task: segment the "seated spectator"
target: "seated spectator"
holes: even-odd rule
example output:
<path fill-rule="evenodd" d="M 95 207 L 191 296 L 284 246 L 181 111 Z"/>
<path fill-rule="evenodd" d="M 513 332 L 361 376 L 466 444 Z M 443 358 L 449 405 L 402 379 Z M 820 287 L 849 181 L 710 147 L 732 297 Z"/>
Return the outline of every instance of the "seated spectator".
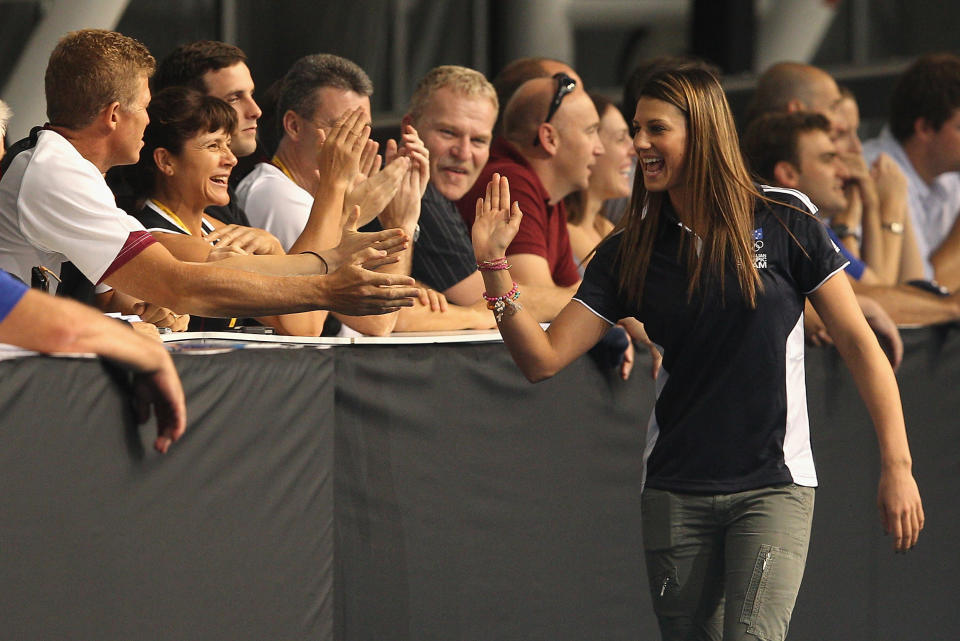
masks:
<path fill-rule="evenodd" d="M 600 116 L 599 136 L 605 151 L 598 159 L 590 175 L 588 188 L 569 195 L 564 199 L 567 210 L 567 225 L 574 259 L 578 264 L 578 268 L 582 274 L 592 251 L 614 228 L 614 224 L 602 215 L 602 208 L 607 200 L 615 198 L 627 198 L 631 192 L 633 168 L 636 156 L 629 127 L 619 111 L 611 101 L 599 95 L 590 93 L 590 97 Z"/>
<path fill-rule="evenodd" d="M 112 360 L 134 371 L 138 420 L 145 423 L 153 406 L 156 415 L 158 435 L 154 442 L 155 449 L 163 453 L 184 434 L 186 423 L 186 408 L 181 383 L 170 357 L 161 343 L 142 336 L 120 322 L 106 317 L 92 309 L 76 302 L 57 298 L 31 290 L 0 269 L 0 342 L 46 353 L 93 353 Z"/>
<path fill-rule="evenodd" d="M 449 65 L 434 68 L 417 84 L 402 123 L 417 128 L 430 154 L 430 181 L 421 203 L 420 234 L 414 246 L 412 273 L 414 278 L 443 293 L 450 302 L 459 305 L 472 305 L 482 300 L 483 282 L 477 270 L 469 233 L 454 204 L 471 188 L 488 160 L 493 127 L 500 106 L 493 86 L 477 71 L 463 67 Z"/>
<path fill-rule="evenodd" d="M 337 117 L 346 109 L 359 110 L 365 124 L 370 122 L 370 96 L 373 88 L 368 76 L 355 64 L 338 56 L 321 54 L 302 57 L 289 70 L 280 86 L 277 114 L 284 130 L 272 163 L 261 163 L 239 185 L 237 194 L 251 221 L 277 234 L 283 244 L 298 248 L 313 225 L 328 242 L 337 242 L 338 216 L 324 216 L 315 210 L 326 202 L 316 191 L 329 168 L 318 166 L 316 149 Z M 407 123 L 399 147 L 395 141 L 388 141 L 385 153 L 386 167 L 379 172 L 375 146 L 365 147 L 357 190 L 368 184 L 381 183 L 365 196 L 369 209 L 377 213 L 381 227 L 400 227 L 412 236 L 416 235 L 421 199 L 429 177 L 428 154 L 414 129 Z M 340 318 L 349 328 L 365 334 L 385 335 L 396 329 L 400 331 L 425 331 L 449 329 L 484 328 L 493 326 L 489 316 L 483 309 L 465 309 L 448 306 L 441 294 L 429 293 L 427 297 L 402 314 L 376 318 Z M 403 260 L 389 268 L 396 273 L 411 273 L 411 254 L 406 252 Z"/>
<path fill-rule="evenodd" d="M 238 159 L 253 155 L 257 147 L 258 120 L 262 113 L 253 96 L 255 88 L 245 53 L 234 45 L 216 41 L 197 41 L 178 46 L 158 64 L 157 71 L 151 80 L 151 90 L 155 93 L 172 86 L 185 86 L 225 101 L 236 111 L 238 126 L 231 136 L 231 150 Z M 120 206 L 133 215 L 144 205 L 137 202 L 133 194 L 133 186 L 125 183 L 130 174 L 111 171 L 107 178 Z M 223 206 L 212 206 L 207 210 L 211 216 L 228 224 L 250 226 L 245 213 L 236 203 L 234 184 L 239 180 L 233 175 L 229 188 L 230 202 Z"/>
<path fill-rule="evenodd" d="M 753 121 L 748 127 L 743 139 L 743 150 L 752 171 L 771 184 L 786 187 L 786 191 L 812 203 L 812 208 L 827 217 L 846 208 L 846 199 L 842 188 L 846 167 L 839 160 L 835 145 L 830 136 L 831 125 L 823 115 L 805 112 L 767 114 Z M 847 269 L 856 293 L 874 299 L 897 324 L 922 324 L 957 320 L 960 316 L 960 297 L 941 297 L 908 285 L 882 285 L 869 266 L 861 263 Z M 856 259 L 846 254 L 852 265 Z"/>
<path fill-rule="evenodd" d="M 893 284 L 924 279 L 923 261 L 918 249 L 912 224 L 907 209 L 907 184 L 905 175 L 887 154 L 878 154 L 871 165 L 867 165 L 862 153 L 863 148 L 858 132 L 860 122 L 859 109 L 855 96 L 848 88 L 840 87 L 841 99 L 836 112 L 847 124 L 846 134 L 837 138 L 835 144 L 849 175 L 845 182 L 844 191 L 848 203 L 846 208 L 831 218 L 831 226 L 852 256 L 870 266 L 872 274 L 880 284 Z"/>
<path fill-rule="evenodd" d="M 236 113 L 227 103 L 186 87 L 170 87 L 154 96 L 148 108 L 150 123 L 146 128 L 136 184 L 146 204 L 135 216 L 177 259 L 195 262 L 219 260 L 219 265 L 263 273 L 311 274 L 319 254 L 287 256 L 276 238 L 258 229 L 245 235 L 234 226 L 227 232 L 224 223 L 204 211 L 210 206 L 223 206 L 229 199 L 227 188 L 230 173 L 237 161 L 230 148 L 230 133 L 236 129 Z M 320 335 L 327 312 L 315 311 L 296 314 L 257 318 L 262 323 L 273 327 L 280 333 L 294 335 Z M 193 317 L 190 327 L 191 331 L 215 331 L 235 326 L 237 319 Z M 346 167 L 334 166 L 332 174 L 346 173 Z M 332 204 L 331 209 L 335 216 L 339 214 L 339 204 Z M 330 152 L 338 132 L 331 139 Z"/>
<path fill-rule="evenodd" d="M 514 60 L 507 64 L 492 80 L 492 84 L 496 92 L 499 104 L 504 108 L 518 88 L 526 82 L 535 78 L 548 78 L 553 77 L 558 73 L 563 73 L 575 80 L 578 86 L 585 88 L 581 78 L 571 66 L 559 60 L 543 57 L 528 57 Z M 500 110 L 494 129 L 494 137 L 500 137 L 504 134 L 502 129 L 504 112 Z"/>
<path fill-rule="evenodd" d="M 589 97 L 574 78 L 560 72 L 553 78 L 536 78 L 521 85 L 505 107 L 502 137 L 494 141 L 489 162 L 470 191 L 457 205 L 468 226 L 473 225 L 475 204 L 496 172 L 508 178 L 511 191 L 524 214 L 519 231 L 507 253 L 512 275 L 524 288 L 527 307 L 541 320 L 551 320 L 569 301 L 579 282 L 579 276 L 573 260 L 566 224 L 566 210 L 563 200 L 569 194 L 588 187 L 590 172 L 604 149 L 598 136 L 599 116 Z"/>
<path fill-rule="evenodd" d="M 891 96 L 889 121 L 878 137 L 864 144 L 864 153 L 868 161 L 873 161 L 881 152 L 889 155 L 906 175 L 908 210 L 924 267 L 924 277 L 952 290 L 960 287 L 960 176 L 960 139 L 956 132 L 960 125 L 960 58 L 952 54 L 930 54 L 919 59 L 907 69 L 898 81 Z"/>
<path fill-rule="evenodd" d="M 102 175 L 113 166 L 138 162 L 150 94 L 147 82 L 155 63 L 144 45 L 119 33 L 86 29 L 63 37 L 51 55 L 45 80 L 49 125 L 14 146 L 0 184 L 0 265 L 23 280 L 29 279 L 32 268 L 42 264 L 58 275 L 63 262 L 70 260 L 92 283 L 103 283 L 129 295 L 176 311 L 204 316 L 252 316 L 330 308 L 349 313 L 388 313 L 412 304 L 417 291 L 408 277 L 370 272 L 354 263 L 382 254 L 370 247 L 355 259 L 341 260 L 343 254 L 333 252 L 326 261 L 331 273 L 317 257 L 313 276 L 292 278 L 228 270 L 215 265 L 190 263 L 177 260 L 136 221 L 118 209 Z M 401 231 L 389 235 L 401 239 Z"/>

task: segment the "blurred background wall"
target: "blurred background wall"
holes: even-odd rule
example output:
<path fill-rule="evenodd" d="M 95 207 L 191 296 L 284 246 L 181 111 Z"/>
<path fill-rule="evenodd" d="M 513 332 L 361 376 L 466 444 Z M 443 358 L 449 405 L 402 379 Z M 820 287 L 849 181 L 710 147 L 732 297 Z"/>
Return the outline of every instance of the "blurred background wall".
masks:
<path fill-rule="evenodd" d="M 858 92 L 869 134 L 883 116 L 891 80 L 915 56 L 930 51 L 960 49 L 955 25 L 960 24 L 960 4 L 929 0 L 35 0 L 0 0 L 0 94 L 17 112 L 9 137 L 14 139 L 42 120 L 42 70 L 55 39 L 70 29 L 92 26 L 116 29 L 143 41 L 159 59 L 178 44 L 198 39 L 222 39 L 236 44 L 247 52 L 260 96 L 297 58 L 308 53 L 331 52 L 351 58 L 368 71 L 376 86 L 373 104 L 377 124 L 394 123 L 404 109 L 415 81 L 436 64 L 463 64 L 493 75 L 508 61 L 520 56 L 545 55 L 571 61 L 590 88 L 618 96 L 623 79 L 641 58 L 664 54 L 693 53 L 710 59 L 722 68 L 735 111 L 741 108 L 758 71 L 780 59 L 805 60 L 824 67 Z"/>

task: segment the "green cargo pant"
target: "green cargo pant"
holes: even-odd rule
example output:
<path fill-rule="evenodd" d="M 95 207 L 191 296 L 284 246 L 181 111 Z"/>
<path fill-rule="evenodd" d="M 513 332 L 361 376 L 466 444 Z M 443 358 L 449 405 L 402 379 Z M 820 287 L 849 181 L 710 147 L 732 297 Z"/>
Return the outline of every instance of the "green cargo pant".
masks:
<path fill-rule="evenodd" d="M 735 641 L 744 640 L 781 641 L 785 639 L 804 571 L 814 504 L 814 489 L 789 484 L 729 494 L 713 495 L 693 495 L 646 488 L 642 497 L 644 547 L 652 599 L 663 641 Z"/>

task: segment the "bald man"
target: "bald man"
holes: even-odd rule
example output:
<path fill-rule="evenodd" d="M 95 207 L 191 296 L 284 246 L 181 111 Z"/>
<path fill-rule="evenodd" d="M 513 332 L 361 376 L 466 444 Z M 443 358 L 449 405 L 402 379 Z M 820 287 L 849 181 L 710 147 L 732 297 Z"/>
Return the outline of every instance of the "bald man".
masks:
<path fill-rule="evenodd" d="M 836 135 L 844 135 L 849 127 L 839 109 L 842 98 L 840 90 L 836 82 L 830 74 L 814 66 L 796 62 L 782 62 L 769 67 L 758 79 L 756 90 L 747 111 L 748 122 L 766 113 L 806 111 L 820 113 L 829 119 Z"/>
<path fill-rule="evenodd" d="M 555 59 L 543 57 L 528 57 L 514 60 L 509 63 L 495 76 L 491 82 L 496 92 L 500 107 L 505 107 L 518 88 L 527 81 L 537 78 L 551 78 L 557 73 L 562 72 L 574 79 L 580 88 L 584 88 L 582 80 L 573 68 L 566 63 Z M 502 129 L 504 112 L 501 108 L 494 127 L 494 134 L 498 137 L 502 135 Z"/>
<path fill-rule="evenodd" d="M 489 161 L 474 185 L 458 205 L 468 227 L 472 227 L 476 200 L 483 194 L 493 174 L 498 173 L 508 178 L 512 197 L 518 201 L 524 216 L 518 234 L 506 252 L 512 275 L 522 287 L 526 303 L 543 320 L 551 320 L 571 298 L 579 281 L 579 274 L 573 260 L 566 225 L 566 211 L 562 200 L 568 194 L 587 188 L 592 166 L 604 150 L 598 135 L 599 117 L 591 100 L 576 80 L 567 73 L 550 78 L 536 78 L 521 85 L 507 104 L 504 113 L 503 137 L 494 140 Z"/>
<path fill-rule="evenodd" d="M 845 246 L 857 255 L 862 253 L 873 256 L 883 253 L 888 257 L 891 268 L 881 270 L 889 284 L 918 277 L 908 263 L 901 267 L 901 253 L 909 257 L 918 253 L 912 229 L 907 218 L 907 195 L 901 187 L 905 180 L 903 174 L 887 155 L 877 156 L 871 166 L 866 163 L 854 126 L 841 107 L 844 98 L 835 80 L 825 71 L 811 65 L 794 62 L 782 62 L 772 66 L 760 76 L 748 113 L 751 121 L 770 113 L 812 112 L 825 116 L 831 124 L 830 136 L 835 146 L 839 159 L 845 168 L 844 191 L 846 206 L 831 216 L 830 227 Z"/>

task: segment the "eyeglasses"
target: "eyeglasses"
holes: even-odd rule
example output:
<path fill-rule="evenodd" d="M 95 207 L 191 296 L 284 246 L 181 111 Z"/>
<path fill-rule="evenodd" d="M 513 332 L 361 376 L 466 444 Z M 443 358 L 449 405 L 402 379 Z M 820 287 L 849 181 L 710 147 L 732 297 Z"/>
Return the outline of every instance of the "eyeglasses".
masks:
<path fill-rule="evenodd" d="M 577 81 L 563 72 L 558 72 L 552 76 L 559 82 L 557 88 L 552 100 L 546 117 L 544 123 L 549 122 L 558 109 L 564 97 L 575 90 Z M 533 144 L 535 146 L 539 146 L 539 132 L 535 137 Z"/>

